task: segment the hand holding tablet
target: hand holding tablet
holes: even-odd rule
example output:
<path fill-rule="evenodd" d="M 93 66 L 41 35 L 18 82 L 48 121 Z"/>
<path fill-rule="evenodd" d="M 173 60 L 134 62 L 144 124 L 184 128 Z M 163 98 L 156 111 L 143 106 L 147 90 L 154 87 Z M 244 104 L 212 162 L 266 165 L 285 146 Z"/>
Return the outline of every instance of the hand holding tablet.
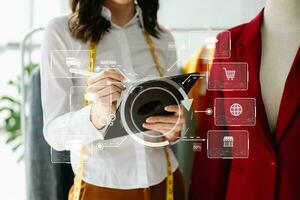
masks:
<path fill-rule="evenodd" d="M 117 110 L 116 119 L 113 123 L 113 125 L 108 127 L 105 132 L 105 139 L 112 139 L 128 135 L 132 136 L 136 134 L 143 135 L 147 137 L 151 137 L 154 139 L 163 136 L 152 136 L 149 131 L 161 133 L 168 141 L 175 141 L 180 135 L 182 128 L 185 123 L 184 112 L 185 109 L 181 104 L 183 100 L 187 100 L 187 94 L 199 77 L 199 73 L 194 73 L 190 74 L 187 74 L 142 81 L 133 84 L 124 96 L 120 105 Z"/>
<path fill-rule="evenodd" d="M 186 120 L 184 115 L 182 106 L 174 105 L 169 105 L 164 108 L 166 111 L 172 113 L 172 114 L 153 116 L 152 116 L 146 119 L 145 123 L 143 123 L 143 127 L 146 129 L 158 132 L 164 135 L 167 140 L 173 142 L 177 140 L 180 135 L 182 129 L 184 125 Z"/>

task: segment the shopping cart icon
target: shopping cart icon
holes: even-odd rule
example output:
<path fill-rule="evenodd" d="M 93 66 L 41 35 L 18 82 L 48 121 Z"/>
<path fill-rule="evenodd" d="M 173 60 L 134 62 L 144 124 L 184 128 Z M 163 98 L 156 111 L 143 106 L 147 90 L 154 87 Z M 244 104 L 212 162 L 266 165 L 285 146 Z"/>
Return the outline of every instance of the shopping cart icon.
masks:
<path fill-rule="evenodd" d="M 225 72 L 226 77 L 228 81 L 230 80 L 234 80 L 236 72 L 236 70 L 227 70 L 224 66 L 223 68 Z"/>

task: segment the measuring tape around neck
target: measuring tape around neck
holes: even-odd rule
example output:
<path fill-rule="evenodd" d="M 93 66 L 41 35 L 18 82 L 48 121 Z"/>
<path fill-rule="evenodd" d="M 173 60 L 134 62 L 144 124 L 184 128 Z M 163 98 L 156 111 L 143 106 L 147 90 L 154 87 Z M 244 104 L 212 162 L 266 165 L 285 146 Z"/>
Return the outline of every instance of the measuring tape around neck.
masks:
<path fill-rule="evenodd" d="M 75 176 L 74 181 L 73 199 L 70 200 L 80 200 L 80 196 L 82 180 L 83 175 L 84 171 L 84 147 L 82 147 L 80 153 L 80 159 L 78 168 Z M 166 200 L 172 200 L 174 199 L 173 192 L 173 177 L 172 168 L 169 155 L 168 148 L 169 147 L 164 147 L 164 151 L 166 158 L 167 173 L 166 190 Z M 164 74 L 164 71 L 159 61 L 159 59 L 156 52 L 157 52 L 153 41 L 150 34 L 148 32 L 144 31 L 144 33 L 145 37 L 150 49 L 151 54 L 157 70 L 161 78 Z M 92 42 L 89 46 L 89 50 L 88 69 L 89 72 L 94 72 L 95 68 L 96 60 L 96 50 L 97 44 Z M 84 104 L 85 106 L 90 104 L 90 102 L 86 100 L 84 100 Z"/>

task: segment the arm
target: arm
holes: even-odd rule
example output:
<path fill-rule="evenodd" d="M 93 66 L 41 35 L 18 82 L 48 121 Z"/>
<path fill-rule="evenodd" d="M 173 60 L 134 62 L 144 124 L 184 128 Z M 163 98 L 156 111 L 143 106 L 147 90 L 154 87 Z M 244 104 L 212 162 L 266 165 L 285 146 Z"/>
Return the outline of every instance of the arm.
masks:
<path fill-rule="evenodd" d="M 184 131 L 185 120 L 184 109 L 182 106 L 175 105 L 171 105 L 164 108 L 167 111 L 173 113 L 172 115 L 161 116 L 157 116 L 149 117 L 143 125 L 144 128 L 160 133 L 164 135 L 166 139 L 172 143 L 177 140 L 181 135 L 182 131 Z M 164 74 L 165 76 L 169 76 L 176 75 L 180 74 L 180 71 L 177 65 L 177 54 L 175 46 L 175 42 L 173 36 L 168 30 L 164 30 L 164 34 L 161 36 L 160 40 L 166 44 L 164 50 L 165 56 Z"/>
<path fill-rule="evenodd" d="M 42 47 L 41 74 L 41 84 L 42 102 L 44 122 L 44 136 L 47 142 L 56 150 L 65 150 L 67 140 L 80 139 L 82 145 L 89 144 L 98 139 L 103 139 L 102 133 L 94 127 L 90 120 L 90 114 L 91 106 L 87 106 L 75 112 L 70 112 L 70 88 L 73 86 L 72 79 L 63 77 L 71 77 L 71 76 L 65 63 L 65 59 L 67 56 L 67 51 L 63 51 L 55 56 L 51 56 L 53 50 L 68 50 L 68 46 L 66 42 L 69 38 L 69 33 L 64 29 L 67 24 L 59 23 L 56 21 L 51 21 L 47 27 Z"/>

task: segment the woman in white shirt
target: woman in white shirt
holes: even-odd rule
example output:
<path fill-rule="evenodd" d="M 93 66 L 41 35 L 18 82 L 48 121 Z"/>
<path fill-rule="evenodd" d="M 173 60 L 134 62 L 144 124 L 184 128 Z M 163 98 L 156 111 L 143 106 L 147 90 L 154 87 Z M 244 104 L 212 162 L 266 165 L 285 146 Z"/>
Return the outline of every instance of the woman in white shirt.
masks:
<path fill-rule="evenodd" d="M 107 64 L 113 63 L 132 80 L 138 80 L 147 76 L 171 75 L 165 69 L 173 65 L 176 61 L 176 52 L 173 48 L 174 40 L 170 32 L 161 28 L 157 22 L 158 0 L 139 0 L 135 2 L 131 0 L 72 0 L 72 14 L 56 18 L 50 21 L 46 31 L 42 49 L 42 67 L 41 74 L 42 100 L 44 115 L 44 136 L 53 149 L 60 151 L 69 150 L 74 142 L 84 146 L 84 154 L 77 149 L 71 149 L 71 161 L 74 172 L 81 174 L 70 191 L 69 199 L 100 200 L 108 199 L 112 200 L 127 199 L 133 200 L 148 199 L 171 199 L 180 200 L 184 199 L 184 192 L 183 183 L 176 159 L 170 148 L 151 148 L 140 144 L 130 137 L 124 137 L 110 140 L 118 147 L 106 147 L 99 149 L 99 144 L 104 141 L 104 131 L 107 126 L 104 120 L 116 111 L 117 104 L 125 88 L 123 82 L 125 77 L 115 69 L 107 69 Z M 143 124 L 144 128 L 163 134 L 166 139 L 171 142 L 175 141 L 179 136 L 185 121 L 184 117 L 179 106 L 175 105 L 165 108 L 174 115 L 152 117 Z M 89 56 L 91 52 L 96 52 L 93 65 L 99 73 L 87 79 L 74 74 L 69 71 L 70 65 L 75 65 L 82 70 L 86 70 L 87 66 L 92 64 Z M 92 103 L 83 105 L 86 91 L 96 97 Z M 170 197 L 170 179 L 170 173 L 173 174 L 173 183 Z M 158 61 L 164 69 L 159 68 Z"/>

